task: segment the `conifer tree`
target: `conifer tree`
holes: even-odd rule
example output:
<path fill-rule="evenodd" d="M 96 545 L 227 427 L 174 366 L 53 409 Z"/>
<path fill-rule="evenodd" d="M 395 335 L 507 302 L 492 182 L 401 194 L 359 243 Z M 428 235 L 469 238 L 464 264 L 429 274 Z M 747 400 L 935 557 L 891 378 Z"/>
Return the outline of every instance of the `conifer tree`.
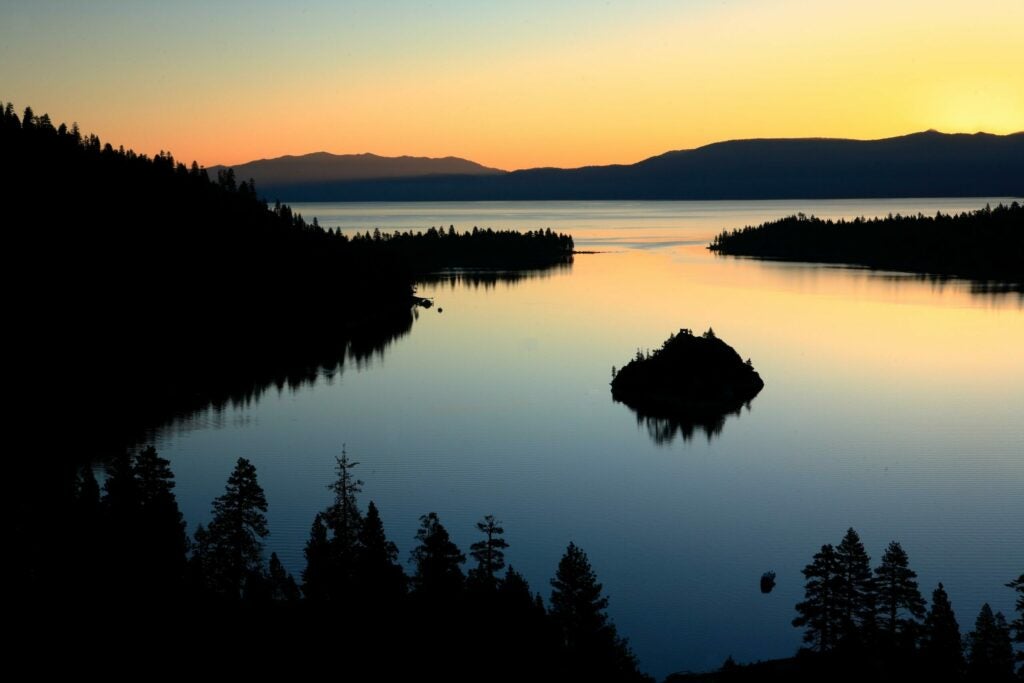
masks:
<path fill-rule="evenodd" d="M 922 652 L 927 673 L 934 675 L 944 675 L 954 679 L 963 674 L 965 668 L 962 641 L 958 623 L 943 584 L 940 582 L 933 592 L 931 607 L 925 619 Z"/>
<path fill-rule="evenodd" d="M 835 551 L 837 570 L 837 606 L 840 619 L 837 644 L 842 643 L 852 646 L 863 644 L 871 637 L 874 625 L 874 588 L 869 557 L 857 533 L 853 528 L 849 528 Z"/>
<path fill-rule="evenodd" d="M 968 636 L 968 653 L 967 672 L 969 681 L 982 681 L 996 683 L 1013 679 L 1013 651 L 1009 629 L 1004 616 L 999 612 L 994 614 L 989 604 L 984 603 L 976 620 L 974 630 Z"/>
<path fill-rule="evenodd" d="M 205 577 L 212 591 L 232 599 L 244 598 L 246 584 L 263 575 L 262 541 L 269 533 L 266 524 L 267 501 L 263 490 L 258 483 L 255 468 L 246 458 L 239 458 L 226 484 L 225 493 L 213 501 L 213 517 L 205 532 Z"/>
<path fill-rule="evenodd" d="M 505 568 L 504 551 L 509 545 L 502 537 L 504 530 L 499 521 L 495 519 L 493 515 L 486 515 L 484 519 L 476 524 L 477 529 L 486 536 L 485 540 L 477 541 L 471 545 L 471 554 L 478 564 L 470 573 L 470 578 L 474 583 L 483 587 L 493 589 L 497 584 L 496 573 Z"/>
<path fill-rule="evenodd" d="M 838 562 L 834 547 L 830 544 L 825 544 L 802 571 L 806 579 L 805 588 L 805 600 L 795 606 L 800 615 L 792 620 L 793 627 L 805 627 L 803 641 L 810 644 L 820 652 L 828 652 L 834 647 L 839 636 L 840 621 L 839 602 L 840 579 Z"/>
<path fill-rule="evenodd" d="M 294 602 L 298 600 L 300 595 L 299 589 L 292 575 L 286 571 L 275 551 L 271 555 L 268 567 L 267 580 L 268 593 L 271 600 L 285 602 Z"/>
<path fill-rule="evenodd" d="M 925 603 L 920 593 L 916 579 L 916 573 L 909 568 L 909 561 L 906 553 L 898 542 L 893 541 L 888 546 L 883 556 L 881 563 L 875 570 L 876 611 L 880 628 L 893 642 L 898 635 L 906 635 L 913 638 L 920 620 L 925 616 Z"/>
<path fill-rule="evenodd" d="M 407 578 L 402 568 L 398 563 L 398 550 L 395 544 L 387 539 L 379 511 L 375 504 L 371 500 L 357 538 L 358 548 L 355 571 L 355 583 L 366 598 L 378 601 L 385 601 L 400 598 L 405 592 Z"/>
<path fill-rule="evenodd" d="M 567 677 L 582 680 L 631 680 L 645 678 L 638 672 L 636 659 L 625 640 L 618 637 L 615 627 L 609 621 L 605 611 L 608 605 L 608 598 L 602 595 L 603 587 L 598 581 L 585 552 L 570 542 L 558 565 L 555 578 L 551 580 L 552 591 L 550 616 L 558 631 L 566 658 Z"/>
<path fill-rule="evenodd" d="M 421 526 L 416 535 L 419 545 L 410 553 L 417 569 L 413 580 L 417 594 L 428 596 L 451 596 L 458 593 L 464 585 L 464 576 L 460 567 L 466 560 L 465 556 L 451 540 L 447 531 L 440 522 L 436 513 L 432 512 L 421 516 Z"/>
<path fill-rule="evenodd" d="M 1024 644 L 1024 574 L 1021 574 L 1018 578 L 1006 584 L 1009 588 L 1014 589 L 1017 593 L 1015 605 L 1015 610 L 1017 613 L 1017 618 L 1011 624 L 1014 630 L 1014 642 L 1018 644 Z M 1015 657 L 1015 662 L 1022 663 L 1021 667 L 1018 671 L 1018 678 L 1024 678 L 1024 648 L 1016 650 Z"/>

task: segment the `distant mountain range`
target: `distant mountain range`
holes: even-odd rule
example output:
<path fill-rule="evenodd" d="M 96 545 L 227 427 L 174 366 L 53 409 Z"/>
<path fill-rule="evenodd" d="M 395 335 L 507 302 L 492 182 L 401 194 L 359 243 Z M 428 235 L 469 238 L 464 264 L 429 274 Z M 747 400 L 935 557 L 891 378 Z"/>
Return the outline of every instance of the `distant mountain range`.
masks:
<path fill-rule="evenodd" d="M 868 141 L 822 138 L 737 140 L 711 144 L 691 150 L 669 152 L 631 165 L 591 166 L 573 169 L 540 168 L 506 172 L 459 158 L 382 157 L 370 154 L 352 155 L 315 154 L 256 161 L 234 167 L 238 180 L 255 178 L 258 192 L 271 201 L 393 201 L 671 199 L 768 199 L 969 196 L 1021 196 L 1024 192 L 1024 132 L 1007 135 L 977 134 L 947 134 L 929 131 L 898 137 Z"/>
<path fill-rule="evenodd" d="M 248 162 L 233 167 L 238 181 L 254 178 L 259 186 L 274 187 L 330 183 L 341 183 L 358 180 L 375 180 L 432 176 L 463 176 L 505 174 L 503 170 L 485 167 L 474 162 L 455 157 L 434 158 L 405 156 L 397 157 L 385 157 L 367 153 L 336 155 L 325 151 L 296 156 L 291 155 Z M 212 177 L 225 166 L 216 166 L 208 169 Z"/>

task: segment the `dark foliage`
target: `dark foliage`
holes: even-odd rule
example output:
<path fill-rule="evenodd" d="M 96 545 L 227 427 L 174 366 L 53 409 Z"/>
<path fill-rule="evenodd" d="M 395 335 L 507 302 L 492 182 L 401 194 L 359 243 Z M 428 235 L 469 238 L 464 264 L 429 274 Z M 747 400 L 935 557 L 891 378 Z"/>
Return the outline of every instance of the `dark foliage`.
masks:
<path fill-rule="evenodd" d="M 626 641 L 619 637 L 613 624 L 609 622 L 606 612 L 608 601 L 585 552 L 571 542 L 559 563 L 555 578 L 551 582 L 552 587 L 550 616 L 560 636 L 564 652 L 564 675 L 571 680 L 641 680 L 645 678 L 637 671 L 637 662 Z"/>
<path fill-rule="evenodd" d="M 888 545 L 880 565 L 874 569 L 876 621 L 880 632 L 888 642 L 889 646 L 912 650 L 920 623 L 925 615 L 925 602 L 920 593 L 916 579 L 916 574 L 909 566 L 909 558 L 898 542 L 893 541 Z"/>
<path fill-rule="evenodd" d="M 1011 625 L 1014 630 L 1014 642 L 1020 645 L 1024 645 L 1024 574 L 1022 574 L 1014 580 L 1007 583 L 1007 587 L 1011 588 L 1016 591 L 1017 595 L 1015 603 L 1015 609 L 1017 616 Z M 1024 647 L 1017 649 L 1015 655 L 1015 659 L 1020 665 L 1018 672 L 1018 677 L 1024 677 Z"/>
<path fill-rule="evenodd" d="M 924 673 L 930 676 L 941 676 L 955 680 L 961 678 L 965 670 L 965 662 L 960 629 L 947 594 L 941 581 L 932 593 L 932 605 L 925 618 L 923 641 L 921 647 L 924 663 Z"/>
<path fill-rule="evenodd" d="M 499 578 L 496 574 L 505 568 L 504 551 L 509 545 L 502 537 L 504 533 L 504 529 L 493 515 L 486 515 L 484 519 L 476 524 L 477 529 L 485 535 L 485 539 L 471 544 L 471 554 L 478 564 L 469 574 L 470 583 L 486 590 L 492 590 L 497 587 Z"/>
<path fill-rule="evenodd" d="M 659 442 L 669 441 L 678 429 L 688 440 L 696 427 L 702 428 L 710 437 L 719 431 L 726 415 L 737 413 L 759 393 L 764 384 L 748 359 L 745 363 L 734 349 L 717 337 L 711 329 L 697 337 L 688 329 L 681 329 L 679 333 L 670 335 L 660 349 L 646 353 L 638 350 L 635 357 L 613 374 L 611 385 L 613 399 L 626 404 L 636 412 L 639 419 L 655 425 L 652 433 Z"/>
<path fill-rule="evenodd" d="M 1001 612 L 994 613 L 988 603 L 984 603 L 975 622 L 975 628 L 968 636 L 967 678 L 971 681 L 996 683 L 1013 680 L 1013 649 L 1009 627 Z"/>
<path fill-rule="evenodd" d="M 805 590 L 805 600 L 795 606 L 800 615 L 793 619 L 792 626 L 805 628 L 803 641 L 812 645 L 818 652 L 824 653 L 833 649 L 839 637 L 840 626 L 839 617 L 839 603 L 840 581 L 839 567 L 834 547 L 830 544 L 825 544 L 802 571 L 806 579 Z"/>
<path fill-rule="evenodd" d="M 466 557 L 451 540 L 447 530 L 441 523 L 436 513 L 432 512 L 421 516 L 421 526 L 416 535 L 419 545 L 411 551 L 411 557 L 416 567 L 413 583 L 416 595 L 426 598 L 452 600 L 458 599 L 464 586 L 465 578 L 460 566 L 465 563 Z"/>
<path fill-rule="evenodd" d="M 1009 283 L 1020 292 L 1024 286 L 1024 205 L 1014 202 L 1009 205 L 952 215 L 937 213 L 935 217 L 891 215 L 878 219 L 824 220 L 802 214 L 718 234 L 708 249 L 726 255 L 797 261 L 853 264 L 879 269 L 968 278 L 973 280 Z"/>
<path fill-rule="evenodd" d="M 246 458 L 239 458 L 227 482 L 224 494 L 214 500 L 212 507 L 213 516 L 208 527 L 198 529 L 195 536 L 194 561 L 202 575 L 202 585 L 215 596 L 234 601 L 245 598 L 250 590 L 259 591 L 266 571 L 262 554 L 263 540 L 269 533 L 266 523 L 267 500 L 257 480 L 255 467 Z"/>

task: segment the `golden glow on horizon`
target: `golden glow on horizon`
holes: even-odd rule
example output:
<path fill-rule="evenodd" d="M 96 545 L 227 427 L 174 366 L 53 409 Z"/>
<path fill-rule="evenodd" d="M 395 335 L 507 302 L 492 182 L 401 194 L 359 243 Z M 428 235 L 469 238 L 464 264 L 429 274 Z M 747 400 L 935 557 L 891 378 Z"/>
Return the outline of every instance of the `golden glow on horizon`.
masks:
<path fill-rule="evenodd" d="M 148 154 L 167 148 L 181 159 L 209 165 L 323 150 L 339 153 L 371 152 L 382 155 L 459 156 L 500 168 L 628 163 L 662 152 L 736 138 L 825 136 L 870 139 L 921 131 L 1010 133 L 1024 130 L 1024 51 L 1020 47 L 1024 3 L 1017 0 L 936 3 L 869 0 L 854 4 L 785 0 L 767 0 L 700 7 L 683 4 L 636 12 L 627 21 L 567 19 L 562 34 L 496 26 L 431 42 L 409 26 L 382 49 L 308 38 L 304 33 L 278 51 L 259 42 L 273 26 L 262 27 L 228 50 L 205 43 L 209 55 L 169 49 L 128 61 L 100 42 L 86 46 L 93 52 L 63 55 L 62 76 L 0 71 L 4 99 L 50 113 L 56 121 L 77 119 L 84 130 Z M 20 53 L 9 45 L 0 63 L 12 64 Z"/>

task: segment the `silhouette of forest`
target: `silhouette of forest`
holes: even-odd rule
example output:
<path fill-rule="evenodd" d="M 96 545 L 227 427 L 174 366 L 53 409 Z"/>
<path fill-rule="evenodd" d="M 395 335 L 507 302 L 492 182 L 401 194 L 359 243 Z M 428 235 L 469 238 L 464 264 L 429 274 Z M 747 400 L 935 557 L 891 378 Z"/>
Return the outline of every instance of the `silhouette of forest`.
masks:
<path fill-rule="evenodd" d="M 152 158 L 108 144 L 26 108 L 20 117 L 11 104 L 0 104 L 0 150 L 10 172 L 4 179 L 8 196 L 19 198 L 7 206 L 11 253 L 23 275 L 12 301 L 20 351 L 26 357 L 43 359 L 42 367 L 69 370 L 73 380 L 65 383 L 63 399 L 76 406 L 74 431 L 93 444 L 118 444 L 168 420 L 206 406 L 248 400 L 268 387 L 304 382 L 320 369 L 335 371 L 346 356 L 363 357 L 408 331 L 416 299 L 414 281 L 446 268 L 515 270 L 564 266 L 572 260 L 573 238 L 550 231 L 438 230 L 348 235 L 310 223 L 279 202 L 270 207 L 258 197 L 252 180 L 236 179 L 231 168 L 220 171 L 215 179 L 194 162 L 188 167 L 164 151 Z"/>
<path fill-rule="evenodd" d="M 697 429 L 702 429 L 709 439 L 719 434 L 727 416 L 739 414 L 765 386 L 749 359 L 745 363 L 733 348 L 716 336 L 711 328 L 698 337 L 686 328 L 670 335 L 661 348 L 645 352 L 641 350 L 623 367 L 612 369 L 611 389 L 613 400 L 624 403 L 636 413 L 638 423 L 645 424 L 652 439 L 659 444 L 671 443 L 678 434 L 688 441 Z"/>
<path fill-rule="evenodd" d="M 742 665 L 728 658 L 719 671 L 703 674 L 672 674 L 665 683 L 680 683 L 684 681 L 811 681 L 834 680 L 1008 682 L 1024 679 L 1024 652 L 1014 652 L 1014 642 L 1024 643 L 1024 573 L 1005 585 L 1017 593 L 1016 606 L 1017 618 L 1010 624 L 1001 612 L 993 612 L 988 602 L 982 605 L 969 631 L 963 631 L 941 581 L 932 590 L 930 606 L 923 596 L 907 554 L 898 541 L 889 542 L 879 562 L 872 569 L 871 560 L 857 532 L 850 527 L 838 544 L 824 544 L 802 571 L 805 581 L 805 599 L 797 604 L 792 626 L 803 629 L 805 646 L 792 658 Z"/>
<path fill-rule="evenodd" d="M 879 269 L 966 278 L 986 282 L 1007 283 L 1018 292 L 1024 292 L 1024 206 L 1015 201 L 1010 204 L 952 215 L 937 213 L 934 217 L 891 215 L 883 218 L 844 220 L 836 221 L 798 215 L 722 233 L 715 237 L 709 249 L 721 254 L 793 261 L 854 264 Z"/>
<path fill-rule="evenodd" d="M 330 489 L 334 500 L 311 520 L 302 573 L 293 577 L 269 547 L 268 504 L 252 462 L 239 457 L 220 495 L 212 501 L 210 519 L 189 533 L 174 496 L 174 474 L 152 446 L 113 458 L 102 469 L 81 465 L 57 525 L 40 534 L 20 558 L 48 557 L 49 563 L 20 562 L 18 576 L 22 590 L 11 600 L 19 621 L 34 625 L 56 618 L 74 633 L 67 646 L 88 653 L 92 647 L 121 647 L 119 664 L 139 661 L 152 668 L 154 652 L 189 657 L 192 666 L 237 673 L 277 670 L 293 674 L 337 660 L 340 675 L 358 680 L 437 676 L 444 680 L 580 680 L 645 681 L 634 655 L 607 615 L 608 599 L 584 551 L 570 542 L 553 574 L 548 595 L 537 593 L 506 559 L 509 547 L 501 521 L 488 514 L 476 524 L 477 538 L 466 553 L 454 544 L 437 513 L 423 514 L 414 539 L 403 551 L 385 533 L 382 510 L 359 499 L 363 482 L 357 478 L 357 463 L 342 451 Z M 34 642 L 23 634 L 15 639 L 32 650 L 53 648 L 53 642 Z M 106 626 L 100 633 L 87 628 L 98 613 Z"/>
<path fill-rule="evenodd" d="M 509 561 L 510 549 L 501 521 L 489 513 L 475 523 L 477 538 L 467 552 L 455 545 L 441 519 L 433 511 L 422 515 L 413 540 L 402 549 L 385 533 L 385 511 L 360 499 L 359 463 L 342 450 L 330 488 L 333 500 L 311 520 L 303 570 L 292 576 L 271 548 L 267 501 L 252 462 L 240 457 L 212 505 L 209 520 L 189 533 L 174 494 L 175 480 L 169 464 L 151 445 L 135 452 L 124 451 L 101 468 L 80 465 L 56 523 L 18 555 L 17 590 L 10 601 L 20 630 L 13 642 L 32 652 L 47 652 L 54 643 L 34 639 L 33 627 L 68 636 L 67 649 L 85 656 L 99 647 L 120 647 L 116 665 L 153 664 L 155 657 L 188 659 L 189 665 L 236 673 L 314 671 L 329 656 L 354 679 L 440 676 L 447 680 L 644 681 L 639 662 L 608 616 L 609 600 L 584 550 L 570 541 L 553 574 L 547 595 L 535 591 Z M 1005 584 L 1017 593 L 1014 621 L 983 604 L 969 631 L 961 627 L 942 582 L 925 601 L 906 552 L 892 541 L 874 567 L 856 531 L 850 528 L 837 545 L 824 544 L 804 568 L 805 598 L 796 605 L 793 626 L 803 630 L 805 646 L 792 658 L 742 665 L 729 658 L 717 673 L 669 675 L 666 681 L 797 680 L 946 680 L 976 682 L 1012 681 L 1022 657 L 1012 644 L 1024 642 L 1024 574 Z M 763 594 L 766 578 L 774 585 L 774 571 L 759 577 Z M 95 615 L 102 615 L 104 629 L 91 629 Z"/>

